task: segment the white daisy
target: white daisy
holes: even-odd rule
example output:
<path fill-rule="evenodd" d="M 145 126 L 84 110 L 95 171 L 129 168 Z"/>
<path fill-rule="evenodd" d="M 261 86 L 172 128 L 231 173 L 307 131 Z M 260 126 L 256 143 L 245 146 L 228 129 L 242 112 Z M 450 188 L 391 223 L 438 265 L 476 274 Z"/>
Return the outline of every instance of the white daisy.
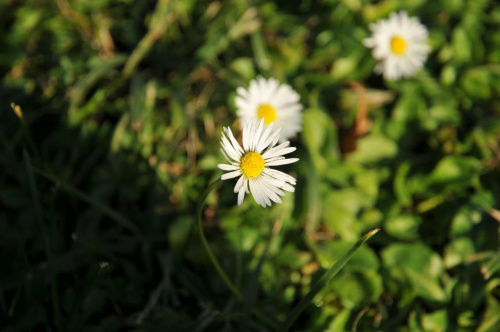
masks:
<path fill-rule="evenodd" d="M 260 77 L 251 81 L 248 90 L 241 87 L 237 89 L 238 96 L 234 99 L 237 107 L 237 114 L 242 121 L 247 121 L 253 118 L 263 118 L 266 125 L 275 122 L 277 127 L 282 127 L 282 132 L 279 141 L 283 142 L 292 138 L 302 129 L 302 121 L 301 112 L 303 108 L 299 102 L 300 98 L 299 94 L 288 85 L 279 83 L 276 79 L 272 78 L 266 79 Z"/>
<path fill-rule="evenodd" d="M 283 155 L 296 151 L 296 147 L 288 147 L 291 142 L 287 141 L 275 147 L 280 137 L 280 129 L 273 129 L 273 122 L 264 129 L 264 119 L 259 120 L 255 119 L 244 123 L 242 137 L 243 147 L 237 142 L 229 127 L 224 128 L 227 137 L 223 134 L 221 140 L 222 147 L 221 152 L 230 164 L 218 164 L 219 169 L 230 172 L 222 175 L 221 179 L 224 180 L 239 177 L 233 191 L 238 194 L 238 206 L 242 203 L 245 194 L 251 192 L 256 202 L 264 207 L 271 205 L 271 201 L 278 203 L 282 202 L 279 196 L 284 196 L 283 190 L 294 192 L 295 178 L 270 167 L 297 162 L 297 158 L 286 159 Z"/>
<path fill-rule="evenodd" d="M 388 20 L 381 20 L 368 26 L 372 33 L 370 38 L 364 39 L 363 43 L 366 47 L 373 48 L 372 54 L 374 58 L 381 61 L 375 69 L 378 73 L 382 72 L 385 79 L 397 80 L 402 77 L 409 77 L 422 68 L 427 56 L 430 51 L 430 47 L 427 43 L 428 39 L 428 32 L 425 26 L 421 24 L 417 18 L 409 18 L 407 12 L 403 11 L 398 13 L 392 13 Z"/>

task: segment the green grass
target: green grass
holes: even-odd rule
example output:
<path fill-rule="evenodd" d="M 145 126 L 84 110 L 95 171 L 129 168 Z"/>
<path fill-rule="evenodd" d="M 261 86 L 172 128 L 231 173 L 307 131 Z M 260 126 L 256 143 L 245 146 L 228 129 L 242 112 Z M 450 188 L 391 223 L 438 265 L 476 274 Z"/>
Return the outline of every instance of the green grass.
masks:
<path fill-rule="evenodd" d="M 7 0 L 0 3 L 0 295 L 0 331 L 279 331 L 291 324 L 290 331 L 500 331 L 500 253 L 499 249 L 500 165 L 500 6 L 493 0 L 386 1 L 350 0 L 299 1 L 134 1 L 130 0 L 70 1 Z M 259 74 L 291 85 L 300 95 L 304 106 L 302 134 L 292 142 L 299 162 L 279 168 L 297 178 L 296 193 L 288 193 L 282 203 L 263 210 L 249 196 L 237 207 L 233 181 L 224 181 L 201 208 L 203 234 L 221 268 L 243 299 L 236 297 L 214 266 L 200 238 L 196 208 L 208 186 L 220 178 L 220 139 L 223 125 L 239 133 L 234 100 L 237 86 L 245 86 Z M 404 8 L 428 27 L 432 50 L 423 70 L 412 78 L 390 83 L 372 72 L 376 63 L 361 42 L 369 33 L 368 24 Z M 382 229 L 358 250 L 332 280 L 324 280 L 361 237 L 377 227 Z M 351 134 L 362 105 L 367 106 L 371 128 L 359 138 Z"/>

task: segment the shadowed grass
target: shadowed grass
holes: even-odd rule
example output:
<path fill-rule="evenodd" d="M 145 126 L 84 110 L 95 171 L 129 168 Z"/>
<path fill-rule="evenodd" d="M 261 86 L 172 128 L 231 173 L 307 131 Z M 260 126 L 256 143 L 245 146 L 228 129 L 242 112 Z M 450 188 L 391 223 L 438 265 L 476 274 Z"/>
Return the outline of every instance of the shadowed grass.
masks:
<path fill-rule="evenodd" d="M 57 331 L 62 331 L 62 322 L 59 297 L 57 293 L 57 287 L 56 289 L 57 281 L 53 268 L 52 251 L 48 230 L 45 224 L 43 213 L 33 172 L 33 169 L 29 155 L 25 149 L 23 151 L 23 160 L 27 179 L 31 194 L 34 207 L 35 218 L 40 229 L 44 242 L 46 255 L 48 263 L 48 267 L 50 275 L 50 285 L 52 301 Z"/>
<path fill-rule="evenodd" d="M 127 229 L 135 235 L 140 236 L 141 232 L 139 228 L 131 221 L 104 204 L 99 202 L 91 197 L 82 192 L 68 184 L 64 181 L 60 179 L 55 176 L 36 168 L 33 168 L 34 171 L 41 176 L 53 182 L 65 191 L 70 194 L 99 210 L 103 213 L 122 226 Z"/>

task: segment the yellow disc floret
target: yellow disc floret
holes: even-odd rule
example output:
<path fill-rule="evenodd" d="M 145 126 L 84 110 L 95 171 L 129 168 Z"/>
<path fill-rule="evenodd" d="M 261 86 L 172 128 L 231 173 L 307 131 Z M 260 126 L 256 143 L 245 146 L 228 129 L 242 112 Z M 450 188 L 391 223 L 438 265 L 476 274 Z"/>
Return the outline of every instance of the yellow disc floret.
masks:
<path fill-rule="evenodd" d="M 268 104 L 261 104 L 257 110 L 257 114 L 259 118 L 264 118 L 264 122 L 266 125 L 271 123 L 275 121 L 276 119 L 276 111 L 274 107 Z"/>
<path fill-rule="evenodd" d="M 394 36 L 391 40 L 391 49 L 394 54 L 399 55 L 403 54 L 405 52 L 406 48 L 406 42 L 402 37 L 398 36 Z"/>
<path fill-rule="evenodd" d="M 259 153 L 253 152 L 247 152 L 241 159 L 240 164 L 240 168 L 243 174 L 248 178 L 254 178 L 260 175 L 265 166 L 265 162 L 263 157 Z"/>

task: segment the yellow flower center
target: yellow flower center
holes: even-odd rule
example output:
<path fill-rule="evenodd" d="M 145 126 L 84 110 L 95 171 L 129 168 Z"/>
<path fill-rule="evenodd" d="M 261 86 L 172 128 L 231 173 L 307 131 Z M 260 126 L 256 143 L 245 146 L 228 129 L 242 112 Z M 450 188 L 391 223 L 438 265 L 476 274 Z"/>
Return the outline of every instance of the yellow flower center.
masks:
<path fill-rule="evenodd" d="M 394 54 L 399 55 L 403 54 L 405 52 L 406 48 L 406 42 L 402 37 L 398 36 L 394 36 L 391 40 L 391 49 Z"/>
<path fill-rule="evenodd" d="M 259 153 L 253 152 L 247 152 L 241 159 L 240 164 L 240 168 L 244 175 L 248 178 L 254 178 L 260 175 L 264 168 L 265 162 L 263 157 Z"/>
<path fill-rule="evenodd" d="M 266 125 L 271 123 L 275 121 L 276 119 L 276 111 L 274 107 L 268 104 L 261 104 L 257 110 L 257 114 L 259 118 L 264 118 L 264 122 Z"/>

